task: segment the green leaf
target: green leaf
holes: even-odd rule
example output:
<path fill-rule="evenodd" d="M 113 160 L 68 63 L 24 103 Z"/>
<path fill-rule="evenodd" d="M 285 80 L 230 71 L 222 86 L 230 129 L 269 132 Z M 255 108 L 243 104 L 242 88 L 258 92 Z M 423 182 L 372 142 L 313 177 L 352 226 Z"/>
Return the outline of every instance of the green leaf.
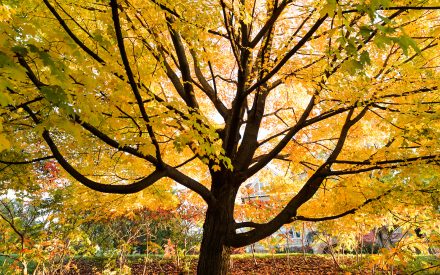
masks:
<path fill-rule="evenodd" d="M 342 66 L 342 70 L 343 70 L 347 72 L 351 75 L 355 75 L 358 71 L 362 70 L 363 68 L 362 64 L 359 61 L 355 60 L 349 60 L 345 62 L 344 62 Z"/>
<path fill-rule="evenodd" d="M 55 62 L 52 58 L 47 52 L 43 51 L 38 51 L 40 57 L 43 62 L 44 65 L 49 67 L 52 73 L 58 77 L 60 79 L 64 79 L 64 68 L 63 64 L 59 62 Z"/>
<path fill-rule="evenodd" d="M 335 13 L 336 7 L 336 0 L 328 0 L 327 3 L 328 4 L 325 4 L 323 8 L 320 12 L 320 15 L 321 17 L 327 14 L 329 17 L 333 17 Z"/>
<path fill-rule="evenodd" d="M 377 29 L 381 32 L 385 34 L 391 34 L 395 32 L 396 30 L 394 28 L 387 26 L 382 26 L 381 24 L 377 24 L 375 25 Z"/>
<path fill-rule="evenodd" d="M 383 35 L 377 35 L 374 40 L 374 42 L 377 46 L 378 48 L 383 49 L 388 45 L 392 43 L 393 42 L 391 38 Z"/>
<path fill-rule="evenodd" d="M 25 47 L 21 46 L 15 46 L 11 48 L 13 52 L 14 52 L 20 55 L 25 56 L 28 54 L 28 50 Z"/>
<path fill-rule="evenodd" d="M 367 51 L 363 51 L 360 55 L 360 62 L 363 66 L 367 64 L 369 65 L 371 64 L 371 60 L 368 52 Z"/>
<path fill-rule="evenodd" d="M 0 51 L 0 67 L 9 67 L 14 65 L 15 64 L 11 58 L 4 53 Z"/>
<path fill-rule="evenodd" d="M 55 65 L 51 57 L 47 52 L 43 51 L 39 51 L 39 55 L 42 60 L 44 65 L 46 66 L 53 67 Z"/>
<path fill-rule="evenodd" d="M 39 50 L 35 45 L 31 44 L 27 44 L 27 45 L 29 49 L 32 53 L 36 53 L 40 51 Z"/>
<path fill-rule="evenodd" d="M 13 104 L 13 101 L 11 97 L 7 94 L 0 91 L 0 105 L 4 107 L 8 105 Z"/>
<path fill-rule="evenodd" d="M 3 134 L 0 134 L 0 152 L 4 150 L 6 150 L 10 148 L 11 146 L 10 142 L 8 140 Z"/>
<path fill-rule="evenodd" d="M 371 28 L 365 25 L 364 25 L 360 27 L 360 31 L 359 32 L 363 38 L 366 38 L 370 36 L 370 34 L 374 31 Z"/>
<path fill-rule="evenodd" d="M 52 85 L 54 86 L 45 86 L 40 89 L 44 97 L 50 102 L 54 105 L 64 110 L 69 115 L 75 114 L 73 109 L 69 104 L 68 98 L 66 93 L 65 92 L 61 87 L 57 85 Z"/>
<path fill-rule="evenodd" d="M 416 42 L 410 37 L 406 35 L 403 35 L 401 36 L 395 40 L 399 45 L 402 49 L 405 55 L 408 55 L 408 49 L 409 47 L 413 48 L 414 51 L 420 54 L 421 52 Z"/>
<path fill-rule="evenodd" d="M 355 40 L 352 38 L 351 38 L 347 40 L 347 44 L 345 48 L 346 52 L 350 55 L 358 53 L 357 52 L 357 48 Z"/>
<path fill-rule="evenodd" d="M 43 94 L 44 97 L 50 102 L 58 106 L 59 105 L 63 103 L 67 103 L 67 96 L 63 89 L 59 86 L 55 85 L 53 86 L 45 86 L 40 89 Z"/>

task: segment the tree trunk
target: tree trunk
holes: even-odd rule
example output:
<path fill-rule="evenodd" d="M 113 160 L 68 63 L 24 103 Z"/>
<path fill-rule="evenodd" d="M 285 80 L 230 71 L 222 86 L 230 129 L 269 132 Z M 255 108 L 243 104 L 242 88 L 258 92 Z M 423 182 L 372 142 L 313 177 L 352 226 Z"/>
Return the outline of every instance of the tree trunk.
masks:
<path fill-rule="evenodd" d="M 203 229 L 203 237 L 201 245 L 198 265 L 197 270 L 197 275 L 223 275 L 228 273 L 232 248 L 227 245 L 227 238 L 230 232 L 234 230 L 233 225 L 233 212 L 235 196 L 234 190 L 222 190 L 221 195 L 217 197 L 218 199 L 216 206 L 209 206 L 207 211 Z"/>

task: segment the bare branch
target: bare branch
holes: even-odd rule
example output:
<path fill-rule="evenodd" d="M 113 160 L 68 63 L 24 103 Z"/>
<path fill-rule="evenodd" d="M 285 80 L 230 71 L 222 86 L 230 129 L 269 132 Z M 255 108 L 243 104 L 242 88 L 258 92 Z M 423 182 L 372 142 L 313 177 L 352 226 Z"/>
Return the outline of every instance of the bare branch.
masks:
<path fill-rule="evenodd" d="M 46 157 L 42 157 L 29 160 L 17 161 L 12 161 L 0 160 L 0 163 L 10 165 L 14 165 L 29 164 L 39 162 L 46 160 L 53 159 L 56 157 L 52 156 L 44 156 Z"/>
<path fill-rule="evenodd" d="M 160 168 L 163 164 L 159 145 L 152 127 L 150 121 L 148 114 L 146 112 L 141 95 L 140 96 L 139 90 L 129 63 L 123 39 L 119 16 L 117 0 L 111 0 L 110 4 L 112 11 L 112 16 L 114 24 L 114 27 L 116 34 L 117 41 L 120 53 L 129 82 L 139 107 L 142 116 L 146 123 L 146 127 L 149 135 L 154 146 L 156 151 L 156 157 L 158 161 L 157 167 Z"/>
<path fill-rule="evenodd" d="M 440 8 L 440 6 L 393 6 L 391 7 L 380 7 L 376 10 L 397 10 L 401 11 L 414 10 L 439 10 Z M 348 10 L 342 11 L 343 14 L 357 12 L 361 12 L 357 9 L 352 9 Z"/>

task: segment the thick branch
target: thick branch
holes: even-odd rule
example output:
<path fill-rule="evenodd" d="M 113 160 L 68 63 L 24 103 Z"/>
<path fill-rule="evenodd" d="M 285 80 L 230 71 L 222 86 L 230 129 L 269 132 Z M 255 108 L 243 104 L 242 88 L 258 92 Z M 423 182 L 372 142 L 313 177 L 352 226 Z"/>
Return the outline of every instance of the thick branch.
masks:
<path fill-rule="evenodd" d="M 315 172 L 307 181 L 301 189 L 287 204 L 283 210 L 270 221 L 248 232 L 236 234 L 235 238 L 231 241 L 233 246 L 241 246 L 250 244 L 272 234 L 284 224 L 291 222 L 293 217 L 295 217 L 298 208 L 313 197 L 330 171 L 331 164 L 341 152 L 349 131 L 351 127 L 361 119 L 367 113 L 367 106 L 362 111 L 353 118 L 352 117 L 355 110 L 350 110 L 347 115 L 344 125 L 342 127 L 339 139 L 333 151 L 328 158 Z"/>
<path fill-rule="evenodd" d="M 146 177 L 139 181 L 126 185 L 115 185 L 103 184 L 89 179 L 82 174 L 67 162 L 67 161 L 61 153 L 51 137 L 48 130 L 44 130 L 42 135 L 44 139 L 48 145 L 54 157 L 61 166 L 67 172 L 75 179 L 86 186 L 94 190 L 102 192 L 109 193 L 128 194 L 137 192 L 142 190 L 146 188 L 154 183 L 160 179 L 166 176 L 166 171 L 158 169 Z M 32 111 L 28 106 L 24 106 L 23 108 L 31 117 L 36 124 L 40 124 L 41 122 Z"/>
<path fill-rule="evenodd" d="M 226 121 L 229 111 L 223 103 L 217 96 L 216 90 L 213 88 L 211 86 L 206 79 L 201 71 L 199 63 L 197 59 L 196 54 L 195 52 L 191 50 L 191 53 L 193 58 L 194 66 L 194 70 L 197 78 L 203 88 L 202 90 L 209 98 L 215 107 L 216 109 L 220 114 Z M 213 82 L 215 83 L 215 79 L 213 78 Z M 212 68 L 210 65 L 210 67 L 212 73 Z"/>
<path fill-rule="evenodd" d="M 151 156 L 140 153 L 139 151 L 131 147 L 126 145 L 122 146 L 115 140 L 114 140 L 98 129 L 90 124 L 81 120 L 79 115 L 75 114 L 69 117 L 74 121 L 79 124 L 85 129 L 91 133 L 97 138 L 116 149 L 123 151 L 146 160 L 155 165 L 159 165 L 158 160 Z M 39 81 L 34 73 L 26 61 L 23 57 L 18 55 L 19 62 L 27 71 L 27 75 L 38 89 L 48 85 Z M 21 104 L 20 106 L 24 108 L 31 116 L 34 121 L 38 124 L 39 122 L 35 115 L 34 116 L 27 104 Z"/>
<path fill-rule="evenodd" d="M 303 125 L 312 110 L 315 103 L 315 94 L 311 98 L 307 107 L 295 126 L 291 128 L 276 146 L 267 154 L 263 157 L 255 164 L 248 169 L 245 173 L 245 178 L 248 178 L 256 173 L 261 169 L 266 166 L 269 162 L 281 152 L 297 132 L 303 128 Z"/>
<path fill-rule="evenodd" d="M 289 156 L 291 155 L 287 154 L 280 154 L 276 155 L 273 159 L 281 160 L 285 161 L 289 161 Z M 252 159 L 252 163 L 258 162 L 259 161 L 264 157 L 267 155 L 265 154 L 261 155 L 260 155 Z"/>
<path fill-rule="evenodd" d="M 209 205 L 213 205 L 216 201 L 216 200 L 212 193 L 203 185 L 197 181 L 179 171 L 179 170 L 170 166 L 166 166 L 167 176 L 182 185 L 194 191 L 200 195 L 206 202 Z"/>
<path fill-rule="evenodd" d="M 60 152 L 54 142 L 50 136 L 49 131 L 45 130 L 43 133 L 43 137 L 53 154 L 57 161 L 63 168 L 67 172 L 75 179 L 86 186 L 92 189 L 100 192 L 111 193 L 126 194 L 135 193 L 144 189 L 151 185 L 160 179 L 166 176 L 166 170 L 156 170 L 146 177 L 139 181 L 130 184 L 124 185 L 112 185 L 99 183 L 95 181 L 89 179 L 83 175 L 67 162 L 67 161 Z"/>
<path fill-rule="evenodd" d="M 262 28 L 260 30 L 256 36 L 249 42 L 248 46 L 251 48 L 255 47 L 267 33 L 272 27 L 281 14 L 282 12 L 288 4 L 292 2 L 291 0 L 284 0 L 279 6 L 275 8 L 273 12 Z"/>
<path fill-rule="evenodd" d="M 157 167 L 158 165 L 159 169 L 163 164 L 161 155 L 159 145 L 150 122 L 149 116 L 146 112 L 141 95 L 140 95 L 137 84 L 130 66 L 124 44 L 120 22 L 119 17 L 117 0 L 111 0 L 110 4 L 112 11 L 112 16 L 117 39 L 117 41 L 120 53 L 129 82 L 139 107 L 142 116 L 146 123 L 146 127 L 149 135 L 154 146 L 156 151 L 156 157 L 158 161 Z"/>
<path fill-rule="evenodd" d="M 293 220 L 306 221 L 316 222 L 323 221 L 332 220 L 340 218 L 346 216 L 350 214 L 354 214 L 363 207 L 375 201 L 379 200 L 383 197 L 389 194 L 390 194 L 393 189 L 389 189 L 389 190 L 378 196 L 373 198 L 368 199 L 363 203 L 360 205 L 356 207 L 336 215 L 315 218 L 311 217 L 297 216 L 293 218 Z"/>
<path fill-rule="evenodd" d="M 390 194 L 393 189 L 389 189 L 389 190 L 380 195 L 373 198 L 368 199 L 363 203 L 360 205 L 356 207 L 336 215 L 321 217 L 313 218 L 315 217 L 306 217 L 299 215 L 292 218 L 292 221 L 304 221 L 317 222 L 337 219 L 346 216 L 350 214 L 354 214 L 362 208 L 367 205 L 371 203 L 379 200 L 389 194 Z M 245 228 L 259 228 L 263 226 L 264 226 L 264 224 L 256 223 L 251 221 L 248 221 L 244 222 L 236 223 L 235 226 L 236 229 Z"/>
<path fill-rule="evenodd" d="M 43 133 L 43 137 L 48 145 L 53 154 L 53 156 L 64 169 L 74 178 L 86 186 L 99 192 L 126 194 L 138 192 L 146 188 L 162 178 L 167 176 L 177 181 L 177 182 L 201 195 L 204 200 L 209 204 L 214 203 L 213 197 L 210 191 L 200 183 L 183 174 L 173 167 L 164 164 L 163 168 L 159 167 L 153 173 L 141 180 L 127 185 L 112 185 L 99 183 L 89 179 L 83 175 L 67 162 L 67 161 L 60 152 L 50 136 L 51 135 L 46 129 Z M 105 134 L 95 127 L 81 120 L 78 115 L 74 115 L 74 121 L 81 125 L 85 129 L 104 142 L 114 148 L 131 154 L 138 157 L 149 161 L 157 166 L 158 160 L 149 155 L 144 155 L 134 148 L 127 146 L 120 146 L 120 144 Z M 37 88 L 40 88 L 47 85 L 39 81 L 25 60 L 22 56 L 18 56 L 20 64 L 26 68 L 28 76 Z M 30 116 L 36 124 L 42 123 L 25 103 L 22 107 Z"/>
<path fill-rule="evenodd" d="M 43 1 L 52 14 L 56 17 L 57 20 L 66 32 L 78 46 L 88 54 L 94 59 L 100 63 L 104 65 L 105 61 L 99 56 L 85 45 L 70 29 L 67 25 L 66 23 L 61 17 L 55 9 L 49 2 L 48 0 L 43 0 Z"/>
<path fill-rule="evenodd" d="M 195 109 L 199 107 L 194 93 L 193 86 L 191 83 L 191 75 L 190 68 L 183 44 L 179 33 L 173 29 L 171 25 L 172 19 L 167 18 L 167 23 L 178 60 L 181 73 L 182 73 L 183 87 L 185 91 L 185 95 L 184 99 L 188 106 Z"/>
<path fill-rule="evenodd" d="M 322 24 L 328 16 L 327 14 L 317 20 L 315 23 L 298 43 L 286 54 L 274 68 L 260 80 L 258 81 L 253 85 L 246 91 L 246 94 L 249 94 L 261 85 L 266 82 L 279 71 L 292 56 L 304 45 L 317 30 Z"/>

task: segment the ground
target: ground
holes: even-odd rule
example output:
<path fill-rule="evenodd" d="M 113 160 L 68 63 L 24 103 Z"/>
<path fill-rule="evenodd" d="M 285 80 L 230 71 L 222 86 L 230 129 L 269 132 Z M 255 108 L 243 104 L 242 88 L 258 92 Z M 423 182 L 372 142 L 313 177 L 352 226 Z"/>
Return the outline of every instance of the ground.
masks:
<path fill-rule="evenodd" d="M 273 257 L 270 256 L 253 258 L 252 256 L 242 258 L 240 257 L 233 257 L 231 261 L 231 274 L 241 275 L 256 274 L 350 274 L 371 274 L 371 271 L 361 270 L 354 268 L 355 259 L 339 261 L 341 265 L 348 264 L 352 266 L 351 273 L 337 267 L 331 257 L 327 256 L 308 255 L 304 257 L 303 255 L 294 255 L 279 257 Z M 135 275 L 142 274 L 193 274 L 196 267 L 196 260 L 195 258 L 182 262 L 181 260 L 178 267 L 176 260 L 169 260 L 161 259 L 151 260 L 144 262 L 140 259 L 130 264 L 131 270 L 131 274 Z M 102 264 L 88 260 L 80 260 L 75 262 L 78 271 L 70 274 L 104 274 Z"/>

